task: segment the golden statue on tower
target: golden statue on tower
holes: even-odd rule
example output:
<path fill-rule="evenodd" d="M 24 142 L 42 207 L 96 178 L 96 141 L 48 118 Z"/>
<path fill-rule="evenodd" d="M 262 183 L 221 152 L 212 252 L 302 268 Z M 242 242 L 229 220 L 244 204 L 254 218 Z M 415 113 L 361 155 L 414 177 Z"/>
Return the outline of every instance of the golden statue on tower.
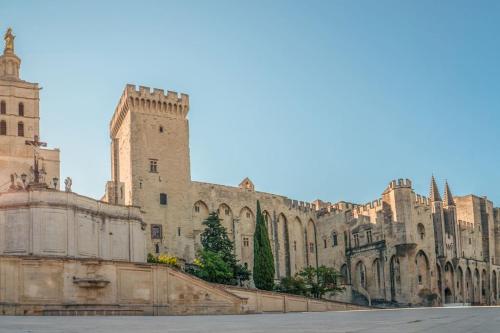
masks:
<path fill-rule="evenodd" d="M 15 37 L 12 33 L 12 29 L 9 27 L 6 32 L 4 36 L 5 43 L 4 54 L 7 53 L 14 53 L 14 41 Z"/>

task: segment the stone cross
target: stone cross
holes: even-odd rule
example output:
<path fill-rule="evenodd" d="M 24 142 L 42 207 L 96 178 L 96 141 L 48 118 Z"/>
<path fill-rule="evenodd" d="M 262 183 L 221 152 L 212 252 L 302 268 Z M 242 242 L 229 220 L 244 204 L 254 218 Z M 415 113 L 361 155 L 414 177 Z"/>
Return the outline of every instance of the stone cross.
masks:
<path fill-rule="evenodd" d="M 37 148 L 41 147 L 45 147 L 48 145 L 44 142 L 40 142 L 38 136 L 35 136 L 34 140 L 27 140 L 26 139 L 25 144 L 33 147 L 34 155 L 34 166 L 33 170 L 34 176 L 34 183 L 39 184 L 40 180 L 39 157 L 38 156 Z"/>

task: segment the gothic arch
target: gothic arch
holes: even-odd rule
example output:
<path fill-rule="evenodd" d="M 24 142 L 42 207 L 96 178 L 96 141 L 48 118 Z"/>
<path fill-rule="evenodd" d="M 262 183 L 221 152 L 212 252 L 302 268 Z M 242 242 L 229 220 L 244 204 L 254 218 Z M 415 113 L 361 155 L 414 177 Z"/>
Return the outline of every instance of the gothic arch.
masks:
<path fill-rule="evenodd" d="M 481 273 L 481 295 L 482 303 L 485 304 L 488 302 L 488 298 L 490 286 L 489 285 L 489 280 L 490 280 L 487 272 L 486 269 L 483 269 Z"/>
<path fill-rule="evenodd" d="M 367 288 L 367 282 L 366 267 L 363 262 L 360 259 L 356 264 L 355 266 L 354 283 L 355 288 L 359 290 L 366 290 Z"/>
<path fill-rule="evenodd" d="M 467 267 L 466 271 L 465 282 L 465 287 L 466 293 L 465 298 L 467 303 L 473 303 L 475 298 L 474 291 L 474 284 L 470 267 Z"/>
<path fill-rule="evenodd" d="M 416 269 L 417 275 L 417 286 L 421 289 L 426 289 L 430 290 L 431 288 L 430 263 L 428 257 L 424 251 L 420 250 L 417 254 L 415 258 Z"/>
<path fill-rule="evenodd" d="M 495 270 L 492 270 L 491 287 L 491 295 L 496 304 L 496 302 L 498 298 L 498 293 L 497 288 L 498 290 L 497 281 L 497 274 Z"/>
<path fill-rule="evenodd" d="M 198 200 L 193 206 L 192 211 L 193 231 L 193 235 L 195 246 L 195 250 L 201 249 L 201 243 L 200 234 L 205 230 L 205 226 L 203 223 L 207 218 L 209 214 L 209 210 L 207 205 L 203 200 Z"/>
<path fill-rule="evenodd" d="M 476 268 L 474 272 L 474 303 L 479 304 L 481 303 L 481 294 L 480 275 L 479 270 Z"/>
<path fill-rule="evenodd" d="M 241 262 L 247 266 L 252 272 L 253 268 L 253 237 L 255 229 L 255 217 L 253 211 L 248 207 L 246 206 L 241 209 L 239 214 L 238 229 L 237 237 L 235 247 L 239 244 L 241 259 L 240 257 Z"/>
<path fill-rule="evenodd" d="M 455 276 L 453 267 L 451 263 L 450 262 L 446 262 L 444 270 L 444 292 L 445 298 L 444 302 L 447 303 L 454 303 L 455 301 Z"/>
<path fill-rule="evenodd" d="M 464 280 L 464 274 L 462 269 L 459 265 L 457 269 L 456 280 L 456 301 L 459 302 L 465 302 Z"/>
<path fill-rule="evenodd" d="M 342 279 L 342 284 L 347 285 L 349 284 L 349 276 L 348 271 L 347 264 L 344 263 L 341 267 L 340 272 Z"/>
<path fill-rule="evenodd" d="M 291 259 L 292 275 L 301 270 L 305 266 L 304 245 L 304 228 L 302 222 L 299 217 L 295 217 L 291 225 L 290 238 L 290 253 Z"/>
<path fill-rule="evenodd" d="M 274 252 L 274 240 L 273 223 L 272 218 L 270 214 L 267 210 L 263 210 L 262 214 L 264 218 L 264 222 L 265 222 L 268 233 L 269 241 L 270 239 L 271 246 L 273 249 L 273 254 Z"/>
<path fill-rule="evenodd" d="M 389 266 L 390 276 L 391 301 L 396 302 L 397 302 L 398 297 L 401 292 L 401 275 L 399 258 L 394 255 L 393 255 L 390 260 Z"/>
<path fill-rule="evenodd" d="M 275 235 L 278 241 L 277 244 L 277 266 L 277 270 L 279 267 L 279 277 L 289 276 L 291 275 L 290 260 L 290 250 L 288 225 L 288 221 L 286 217 L 283 213 L 279 213 L 276 228 Z"/>
<path fill-rule="evenodd" d="M 310 266 L 316 267 L 317 265 L 317 241 L 316 226 L 313 220 L 309 219 L 307 223 L 306 236 L 307 244 L 306 242 L 307 248 L 307 265 Z"/>
<path fill-rule="evenodd" d="M 372 266 L 372 279 L 368 279 L 369 284 L 371 290 L 371 294 L 375 295 L 377 298 L 381 298 L 383 294 L 382 292 L 383 288 L 383 282 L 382 266 L 379 258 L 377 258 L 373 261 Z"/>
<path fill-rule="evenodd" d="M 228 204 L 224 203 L 223 203 L 219 205 L 218 212 L 222 225 L 225 227 L 228 234 L 230 238 L 234 241 L 234 239 L 232 239 L 233 231 L 233 220 L 234 218 L 233 213 L 231 209 Z"/>

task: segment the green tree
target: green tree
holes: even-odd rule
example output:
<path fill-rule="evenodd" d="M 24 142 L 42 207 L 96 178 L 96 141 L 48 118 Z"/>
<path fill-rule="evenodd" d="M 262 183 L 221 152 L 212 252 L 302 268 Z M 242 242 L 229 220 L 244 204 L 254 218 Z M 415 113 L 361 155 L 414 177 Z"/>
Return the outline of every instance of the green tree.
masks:
<path fill-rule="evenodd" d="M 248 269 L 238 263 L 234 253 L 234 247 L 233 243 L 229 238 L 225 227 L 221 224 L 221 220 L 216 212 L 212 212 L 203 223 L 206 227 L 202 234 L 200 235 L 203 248 L 198 254 L 198 257 L 194 264 L 187 266 L 186 271 L 209 282 L 235 285 L 242 281 L 249 280 L 251 274 Z"/>
<path fill-rule="evenodd" d="M 339 292 L 343 290 L 343 288 L 339 286 L 338 282 L 341 276 L 334 268 L 323 266 L 317 267 L 319 268 L 309 267 L 305 268 L 297 274 L 304 280 L 308 291 L 308 295 L 312 297 L 318 298 L 322 298 L 326 294 L 332 295 Z"/>
<path fill-rule="evenodd" d="M 267 229 L 260 206 L 260 202 L 257 200 L 257 205 L 256 222 L 253 246 L 254 244 L 254 255 L 253 278 L 255 285 L 258 289 L 269 290 L 273 290 L 274 284 L 274 261 L 273 257 Z"/>
<path fill-rule="evenodd" d="M 210 282 L 224 284 L 230 284 L 233 282 L 234 276 L 233 272 L 231 268 L 224 260 L 221 254 L 208 250 L 204 249 L 198 253 L 198 257 L 199 263 L 196 269 L 194 269 L 189 273 L 192 273 L 198 277 Z"/>
<path fill-rule="evenodd" d="M 296 275 L 292 277 L 285 277 L 281 279 L 279 284 L 275 288 L 276 291 L 293 294 L 297 295 L 308 296 L 308 290 L 303 278 Z"/>
<path fill-rule="evenodd" d="M 277 291 L 317 298 L 322 298 L 325 294 L 332 295 L 345 289 L 339 285 L 339 283 L 341 276 L 334 268 L 323 266 L 317 267 L 319 268 L 309 267 L 304 268 L 293 277 L 288 277 L 281 279 L 280 283 L 276 288 Z"/>

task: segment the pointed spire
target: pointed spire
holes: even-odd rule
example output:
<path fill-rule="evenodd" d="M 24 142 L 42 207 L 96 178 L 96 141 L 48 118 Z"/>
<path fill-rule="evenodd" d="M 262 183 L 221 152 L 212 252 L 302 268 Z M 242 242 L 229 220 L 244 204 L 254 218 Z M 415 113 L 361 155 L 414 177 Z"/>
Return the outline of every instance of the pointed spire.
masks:
<path fill-rule="evenodd" d="M 429 196 L 430 200 L 434 202 L 438 201 L 442 201 L 441 197 L 439 193 L 439 190 L 436 183 L 434 176 L 432 175 L 430 188 L 430 192 Z"/>
<path fill-rule="evenodd" d="M 453 197 L 447 181 L 445 182 L 444 199 L 444 203 L 446 206 L 450 206 L 455 205 Z"/>

